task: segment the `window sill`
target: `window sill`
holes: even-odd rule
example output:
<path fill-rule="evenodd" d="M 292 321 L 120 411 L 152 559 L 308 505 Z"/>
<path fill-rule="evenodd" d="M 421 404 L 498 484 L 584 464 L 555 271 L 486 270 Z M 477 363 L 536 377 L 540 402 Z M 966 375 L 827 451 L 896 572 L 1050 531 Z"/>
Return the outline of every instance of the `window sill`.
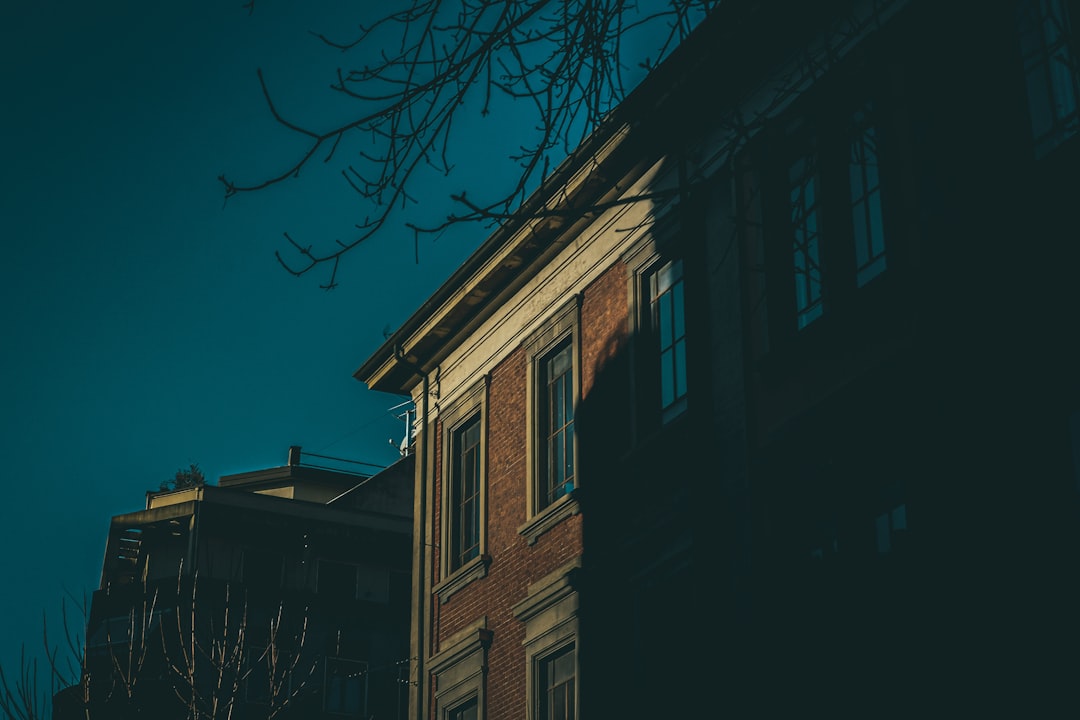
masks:
<path fill-rule="evenodd" d="M 433 587 L 432 591 L 438 595 L 440 604 L 448 602 L 451 596 L 475 580 L 485 577 L 492 558 L 485 554 L 481 554 L 453 572 L 453 573 Z"/>
<path fill-rule="evenodd" d="M 526 538 L 528 544 L 533 545 L 540 536 L 567 518 L 580 513 L 580 502 L 579 497 L 580 489 L 576 488 L 543 510 L 525 524 L 518 528 L 518 533 Z"/>

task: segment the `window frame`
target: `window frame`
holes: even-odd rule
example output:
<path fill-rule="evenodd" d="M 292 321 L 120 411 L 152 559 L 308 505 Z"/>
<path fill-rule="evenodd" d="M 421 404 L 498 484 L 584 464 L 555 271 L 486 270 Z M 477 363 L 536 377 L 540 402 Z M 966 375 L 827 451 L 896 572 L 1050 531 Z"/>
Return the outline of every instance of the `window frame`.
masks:
<path fill-rule="evenodd" d="M 487 616 L 481 616 L 441 643 L 441 649 L 428 660 L 429 677 L 434 680 L 434 717 L 440 720 L 451 720 L 453 713 L 474 700 L 477 705 L 477 718 L 485 717 L 486 701 L 486 679 L 488 667 L 488 653 L 493 637 L 492 631 L 487 628 Z"/>
<path fill-rule="evenodd" d="M 872 98 L 849 114 L 850 126 L 847 136 L 848 157 L 847 166 L 847 195 L 853 242 L 856 288 L 862 288 L 887 271 L 889 254 L 888 234 L 881 169 L 881 124 L 874 110 L 874 102 Z M 857 169 L 858 191 L 854 181 Z M 866 259 L 862 260 L 861 251 L 865 251 Z M 873 162 L 867 159 L 872 151 Z"/>
<path fill-rule="evenodd" d="M 447 563 L 452 573 L 480 554 L 480 485 L 482 481 L 482 464 L 481 417 L 478 411 L 471 414 L 456 428 L 449 433 L 450 441 L 451 464 L 447 473 L 449 484 L 447 515 L 449 541 Z"/>
<path fill-rule="evenodd" d="M 815 139 L 810 139 L 805 149 L 795 152 L 787 164 L 786 181 L 787 192 L 788 232 L 790 240 L 790 261 L 793 284 L 795 318 L 797 329 L 802 331 L 824 316 L 827 307 L 826 288 L 827 267 L 826 254 L 827 228 L 822 230 L 825 200 L 823 196 L 819 149 Z"/>
<path fill-rule="evenodd" d="M 465 717 L 464 711 L 473 710 L 476 717 L 479 718 L 479 697 L 475 694 L 471 694 L 453 706 L 445 710 L 443 716 L 449 720 L 460 720 Z"/>
<path fill-rule="evenodd" d="M 564 337 L 537 360 L 537 472 L 534 501 L 538 512 L 542 512 L 574 489 L 576 467 L 574 432 L 574 419 L 577 402 L 574 387 L 575 373 L 573 360 L 574 344 L 571 337 Z"/>
<path fill-rule="evenodd" d="M 669 215 L 624 254 L 622 260 L 628 270 L 629 331 L 634 349 L 632 354 L 633 412 L 633 430 L 636 442 L 686 415 L 690 405 L 691 389 L 695 384 L 692 376 L 690 355 L 693 339 L 686 304 L 688 289 L 686 256 L 681 243 L 682 231 L 675 218 Z M 685 387 L 683 394 L 667 407 L 663 406 L 661 367 L 661 341 L 655 327 L 653 278 L 672 263 L 682 263 L 681 281 L 683 294 L 683 355 L 682 368 Z"/>
<path fill-rule="evenodd" d="M 900 120 L 893 119 L 889 108 L 904 106 L 902 80 L 889 75 L 880 63 L 866 57 L 857 67 L 838 71 L 820 86 L 811 89 L 746 148 L 737 160 L 740 232 L 747 255 L 748 316 L 754 355 L 758 359 L 804 343 L 804 339 L 830 333 L 836 323 L 868 322 L 890 292 L 884 288 L 902 281 L 889 280 L 904 263 L 902 227 L 898 224 L 905 191 L 905 167 L 895 145 L 905 140 Z M 805 217 L 793 207 L 799 177 L 792 170 L 801 162 L 813 185 L 813 227 L 820 278 L 816 296 L 799 277 L 800 223 Z M 873 162 L 868 164 L 865 151 L 872 150 Z M 800 304 L 799 291 L 809 292 Z"/>
<path fill-rule="evenodd" d="M 648 299 L 648 310 L 650 322 L 650 352 L 656 352 L 659 368 L 659 409 L 660 423 L 666 425 L 686 411 L 689 393 L 687 344 L 686 277 L 681 256 L 654 264 L 647 275 L 649 284 Z M 672 376 L 673 388 L 671 402 L 666 402 L 664 375 L 665 356 L 670 350 L 673 367 Z M 666 314 L 662 308 L 662 299 L 666 296 L 670 298 L 682 298 L 678 301 L 671 300 L 671 342 L 667 343 L 667 333 L 661 330 L 664 325 L 660 316 Z M 659 291 L 657 285 L 666 269 L 678 265 L 678 278 L 672 281 L 669 286 Z M 677 328 L 681 323 L 681 333 Z"/>
<path fill-rule="evenodd" d="M 491 559 L 487 554 L 487 528 L 486 513 L 487 491 L 487 415 L 488 377 L 481 379 L 457 399 L 450 402 L 448 410 L 440 412 L 441 464 L 440 480 L 441 484 L 440 500 L 439 557 L 440 581 L 433 589 L 445 603 L 450 596 L 472 581 L 485 576 Z M 455 527 L 451 513 L 454 502 L 457 463 L 455 454 L 457 434 L 473 422 L 478 422 L 479 438 L 477 450 L 479 467 L 477 482 L 477 552 L 471 557 L 459 563 L 453 556 Z"/>
<path fill-rule="evenodd" d="M 1071 138 L 1080 133 L 1080 55 L 1075 51 L 1075 32 L 1070 26 L 1077 20 L 1075 4 L 1069 0 L 1019 0 L 1016 4 L 1016 34 L 1032 147 L 1036 159 L 1040 159 Z M 1041 85 L 1042 99 L 1046 101 L 1046 116 L 1040 119 L 1049 121 L 1045 128 L 1037 128 L 1033 95 L 1036 83 Z M 1051 22 L 1056 25 L 1057 37 L 1052 39 L 1047 36 L 1047 27 Z M 1060 109 L 1065 95 L 1071 95 L 1068 109 L 1064 112 Z M 1032 12 L 1039 13 L 1032 25 L 1025 29 L 1025 21 L 1030 22 Z M 1070 48 L 1070 35 L 1074 44 Z M 1035 40 L 1030 46 L 1028 40 Z"/>
<path fill-rule="evenodd" d="M 538 720 L 553 720 L 553 709 L 549 704 L 552 688 L 551 683 L 547 678 L 548 672 L 554 672 L 554 666 L 557 661 L 568 654 L 572 654 L 572 672 L 568 680 L 572 683 L 570 692 L 572 704 L 572 712 L 567 715 L 568 720 L 574 720 L 579 716 L 577 684 L 578 678 L 578 655 L 575 640 L 569 639 L 533 659 L 533 671 L 536 675 L 534 682 L 534 700 L 536 707 L 536 716 Z"/>
<path fill-rule="evenodd" d="M 525 637 L 524 642 L 526 661 L 526 694 L 527 720 L 541 720 L 541 664 L 572 647 L 574 654 L 574 697 L 575 717 L 580 717 L 581 690 L 580 685 L 580 666 L 579 587 L 581 583 L 581 558 L 574 559 L 528 586 L 526 597 L 512 608 L 513 616 L 524 624 Z"/>
<path fill-rule="evenodd" d="M 574 419 L 581 400 L 580 295 L 574 295 L 523 342 L 526 354 L 526 453 L 528 460 L 526 467 L 526 523 L 518 529 L 530 545 L 535 543 L 538 537 L 564 519 L 579 512 L 578 492 L 582 484 L 580 458 L 575 424 L 572 437 L 573 488 L 549 503 L 542 502 L 540 494 L 547 479 L 540 453 L 548 448 L 542 434 L 546 426 L 541 416 L 544 406 L 544 362 L 568 344 L 571 362 L 571 393 Z"/>

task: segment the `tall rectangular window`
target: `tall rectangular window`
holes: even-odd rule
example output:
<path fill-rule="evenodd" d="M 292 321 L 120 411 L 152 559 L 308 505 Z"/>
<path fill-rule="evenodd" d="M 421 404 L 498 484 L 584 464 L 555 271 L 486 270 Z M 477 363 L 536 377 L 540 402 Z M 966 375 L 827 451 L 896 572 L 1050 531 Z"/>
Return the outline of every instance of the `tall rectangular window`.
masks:
<path fill-rule="evenodd" d="M 453 439 L 450 506 L 451 544 L 450 569 L 455 570 L 479 555 L 480 537 L 481 430 L 480 415 L 476 414 L 453 433 Z"/>
<path fill-rule="evenodd" d="M 1032 132 L 1036 155 L 1041 156 L 1080 130 L 1080 115 L 1078 109 L 1080 70 L 1075 52 L 1070 45 L 1071 33 L 1070 20 L 1065 0 L 1021 0 L 1018 7 L 1018 28 L 1024 75 L 1026 83 Z"/>
<path fill-rule="evenodd" d="M 848 167 L 849 173 L 851 207 L 856 261 L 856 283 L 859 288 L 886 270 L 886 254 L 879 172 L 877 130 L 870 120 L 868 108 L 856 113 L 854 117 L 854 135 L 851 142 Z"/>
<path fill-rule="evenodd" d="M 804 156 L 789 167 L 788 176 L 790 204 L 790 220 L 793 236 L 792 249 L 794 269 L 796 315 L 798 328 L 803 329 L 823 314 L 822 253 L 819 225 L 819 196 L 813 156 Z"/>
<path fill-rule="evenodd" d="M 660 377 L 660 405 L 662 422 L 667 422 L 685 410 L 687 394 L 685 304 L 682 260 L 674 260 L 665 264 L 650 276 L 650 309 L 652 328 L 657 339 Z"/>
<path fill-rule="evenodd" d="M 539 437 L 541 445 L 538 492 L 538 509 L 543 509 L 574 489 L 574 395 L 572 342 L 568 339 L 541 360 L 540 367 L 540 428 Z"/>
<path fill-rule="evenodd" d="M 576 714 L 575 660 L 574 646 L 570 645 L 557 653 L 540 660 L 538 670 L 538 689 L 537 698 L 539 702 L 538 717 L 542 720 L 574 720 Z"/>

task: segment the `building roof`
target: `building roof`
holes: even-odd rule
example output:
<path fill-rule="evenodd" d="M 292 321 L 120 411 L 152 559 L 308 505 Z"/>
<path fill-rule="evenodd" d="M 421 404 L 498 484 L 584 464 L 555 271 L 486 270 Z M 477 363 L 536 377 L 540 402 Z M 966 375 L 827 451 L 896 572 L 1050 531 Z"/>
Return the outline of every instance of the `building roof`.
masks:
<path fill-rule="evenodd" d="M 549 175 L 513 217 L 509 218 L 471 255 L 423 305 L 366 360 L 353 375 L 371 389 L 405 395 L 418 383 L 417 368 L 430 373 L 458 342 L 490 316 L 497 307 L 598 216 L 603 209 L 619 202 L 620 196 L 672 145 L 679 143 L 678 135 L 670 131 L 674 121 L 685 125 L 690 114 L 670 107 L 667 113 L 654 112 L 657 106 L 681 102 L 673 98 L 711 49 L 705 38 L 722 23 L 719 9 L 706 20 L 609 115 L 600 126 Z"/>

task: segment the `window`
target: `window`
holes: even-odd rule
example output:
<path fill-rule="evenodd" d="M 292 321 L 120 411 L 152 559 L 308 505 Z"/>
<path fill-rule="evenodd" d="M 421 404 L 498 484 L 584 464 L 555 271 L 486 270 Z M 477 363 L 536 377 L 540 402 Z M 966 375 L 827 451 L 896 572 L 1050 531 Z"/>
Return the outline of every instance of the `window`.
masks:
<path fill-rule="evenodd" d="M 453 441 L 449 516 L 451 542 L 450 571 L 455 570 L 479 555 L 480 535 L 480 492 L 481 470 L 480 417 L 478 412 L 470 418 L 452 434 Z"/>
<path fill-rule="evenodd" d="M 687 400 L 687 386 L 685 304 L 682 259 L 666 262 L 649 276 L 650 319 L 658 356 L 660 385 L 660 409 L 662 422 L 667 422 L 685 411 Z"/>
<path fill-rule="evenodd" d="M 885 241 L 878 164 L 877 129 L 871 121 L 869 107 L 855 113 L 848 168 L 852 221 L 856 263 L 856 284 L 860 288 L 886 270 Z"/>
<path fill-rule="evenodd" d="M 568 338 L 543 358 L 540 363 L 542 376 L 539 396 L 540 430 L 540 465 L 537 508 L 541 510 L 574 489 L 574 404 L 573 344 Z"/>
<path fill-rule="evenodd" d="M 450 710 L 447 715 L 449 720 L 478 720 L 478 705 L 477 698 L 473 697 L 461 705 Z"/>
<path fill-rule="evenodd" d="M 621 256 L 627 270 L 628 290 L 627 300 L 632 320 L 632 425 L 638 441 L 644 441 L 660 429 L 685 413 L 690 402 L 688 390 L 691 383 L 689 369 L 688 310 L 685 249 L 686 230 L 682 222 L 691 217 L 689 211 L 664 216 Z"/>
<path fill-rule="evenodd" d="M 566 518 L 579 512 L 579 505 L 574 492 L 582 484 L 578 471 L 575 414 L 580 393 L 579 348 L 580 296 L 573 296 L 522 343 L 526 358 L 526 404 L 528 409 L 526 435 L 526 523 L 517 529 L 531 545 L 543 534 Z"/>
<path fill-rule="evenodd" d="M 331 657 L 326 659 L 324 685 L 324 709 L 327 713 L 352 716 L 366 716 L 367 684 L 367 664 L 363 662 L 335 657 Z"/>
<path fill-rule="evenodd" d="M 492 632 L 488 629 L 486 616 L 481 616 L 447 639 L 429 661 L 430 679 L 434 680 L 434 716 L 440 720 L 476 720 L 482 717 L 485 706 L 486 677 L 488 666 L 488 650 L 491 644 Z"/>
<path fill-rule="evenodd" d="M 540 660 L 538 664 L 538 720 L 573 720 L 576 716 L 575 659 L 574 647 L 572 644 Z"/>
<path fill-rule="evenodd" d="M 798 338 L 829 335 L 825 327 L 854 322 L 873 322 L 876 310 L 886 310 L 900 280 L 885 280 L 904 264 L 903 248 L 889 224 L 892 209 L 903 202 L 905 168 L 902 162 L 893 162 L 906 135 L 902 113 L 890 111 L 903 105 L 903 87 L 886 78 L 871 92 L 852 94 L 851 86 L 868 88 L 872 79 L 858 70 L 837 77 L 794 108 L 791 120 L 778 122 L 747 147 L 737 164 L 738 222 L 746 259 L 744 276 L 751 347 L 756 357 L 811 343 Z"/>
<path fill-rule="evenodd" d="M 1018 24 L 1020 47 L 1028 98 L 1033 142 L 1036 156 L 1042 156 L 1078 131 L 1080 124 L 1077 101 L 1080 94 L 1078 60 L 1070 46 L 1071 30 L 1066 0 L 1021 0 L 1018 7 Z"/>
<path fill-rule="evenodd" d="M 524 624 L 525 636 L 524 640 L 526 667 L 530 669 L 526 676 L 526 702 L 533 720 L 572 720 L 578 716 L 578 683 L 577 652 L 579 648 L 579 590 L 581 579 L 581 559 L 575 558 L 546 576 L 528 585 L 526 597 L 512 608 L 513 615 Z"/>
<path fill-rule="evenodd" d="M 822 285 L 822 251 L 820 233 L 818 176 L 816 170 L 816 159 L 812 154 L 797 159 L 788 169 L 788 175 L 796 313 L 798 329 L 805 328 L 822 315 L 824 311 Z"/>
<path fill-rule="evenodd" d="M 485 555 L 486 531 L 485 523 L 486 471 L 485 451 L 487 378 L 473 385 L 460 396 L 448 398 L 446 409 L 439 414 L 442 441 L 439 539 L 440 579 L 434 588 L 443 603 L 447 601 L 452 594 L 474 580 L 485 576 L 490 558 Z"/>

